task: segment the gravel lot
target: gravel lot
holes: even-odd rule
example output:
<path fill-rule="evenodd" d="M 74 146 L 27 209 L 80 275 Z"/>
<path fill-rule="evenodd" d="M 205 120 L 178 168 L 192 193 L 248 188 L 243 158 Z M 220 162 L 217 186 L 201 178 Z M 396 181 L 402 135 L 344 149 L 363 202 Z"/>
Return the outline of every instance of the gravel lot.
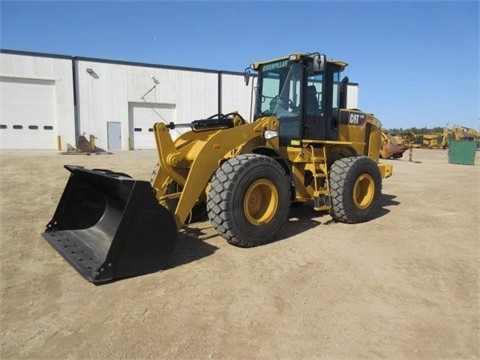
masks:
<path fill-rule="evenodd" d="M 208 221 L 193 224 L 183 230 L 169 270 L 95 287 L 83 279 L 40 235 L 53 214 L 69 175 L 62 165 L 71 164 L 123 171 L 136 178 L 148 180 L 156 160 L 154 151 L 117 152 L 111 155 L 61 155 L 53 151 L 1 151 L 1 240 L 0 244 L 1 278 L 0 359 L 123 359 L 127 358 L 142 359 L 355 359 L 378 358 L 403 359 L 480 359 L 480 265 L 480 166 L 479 151 L 475 166 L 449 164 L 447 150 L 414 149 L 413 159 L 385 160 L 394 164 L 394 177 L 384 180 L 382 206 L 376 218 L 368 223 L 349 225 L 332 222 L 328 214 L 315 212 L 307 207 L 293 208 L 278 241 L 261 247 L 245 249 L 230 246 L 214 232 Z"/>

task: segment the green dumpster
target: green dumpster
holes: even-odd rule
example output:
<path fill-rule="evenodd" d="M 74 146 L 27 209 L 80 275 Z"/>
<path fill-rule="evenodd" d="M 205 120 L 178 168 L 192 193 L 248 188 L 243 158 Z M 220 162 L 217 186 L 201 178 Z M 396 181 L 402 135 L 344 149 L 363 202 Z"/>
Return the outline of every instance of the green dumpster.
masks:
<path fill-rule="evenodd" d="M 477 141 L 457 140 L 451 140 L 449 144 L 449 163 L 455 164 L 474 165 L 477 145 Z"/>

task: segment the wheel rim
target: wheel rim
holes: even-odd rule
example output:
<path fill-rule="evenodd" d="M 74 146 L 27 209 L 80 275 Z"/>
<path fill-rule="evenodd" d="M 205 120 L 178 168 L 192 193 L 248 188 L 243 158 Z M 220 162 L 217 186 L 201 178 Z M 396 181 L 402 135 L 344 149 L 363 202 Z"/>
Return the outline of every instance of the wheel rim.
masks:
<path fill-rule="evenodd" d="M 373 178 L 368 174 L 363 174 L 358 177 L 354 185 L 353 194 L 353 199 L 356 207 L 362 209 L 367 208 L 372 202 L 374 197 L 375 191 L 375 184 Z"/>
<path fill-rule="evenodd" d="M 247 220 L 254 225 L 260 225 L 268 223 L 274 216 L 277 210 L 279 201 L 277 189 L 271 181 L 265 179 L 261 179 L 253 183 L 249 188 L 246 193 L 244 201 L 244 212 Z"/>

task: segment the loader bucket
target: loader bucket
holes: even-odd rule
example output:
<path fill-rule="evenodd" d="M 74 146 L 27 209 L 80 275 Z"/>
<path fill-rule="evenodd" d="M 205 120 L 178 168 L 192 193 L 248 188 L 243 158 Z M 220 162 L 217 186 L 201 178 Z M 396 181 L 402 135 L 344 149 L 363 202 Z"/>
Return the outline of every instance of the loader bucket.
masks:
<path fill-rule="evenodd" d="M 71 174 L 54 215 L 42 235 L 75 269 L 90 282 L 101 283 L 123 278 L 151 273 L 167 267 L 169 258 L 177 239 L 177 229 L 173 214 L 158 203 L 153 190 L 149 182 L 134 180 L 127 175 L 104 170 L 91 170 L 76 166 L 66 165 L 65 167 Z"/>

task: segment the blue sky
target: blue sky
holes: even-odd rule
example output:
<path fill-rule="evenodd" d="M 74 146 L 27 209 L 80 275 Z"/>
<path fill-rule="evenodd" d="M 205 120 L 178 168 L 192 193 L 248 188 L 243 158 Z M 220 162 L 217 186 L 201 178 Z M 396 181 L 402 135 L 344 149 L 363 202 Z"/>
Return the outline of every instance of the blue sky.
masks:
<path fill-rule="evenodd" d="M 211 1 L 175 1 L 54 1 L 5 1 L 0 2 L 1 20 L 0 48 L 5 49 L 182 66 L 242 72 L 251 62 L 266 60 L 296 52 L 321 52 L 332 58 L 350 63 L 345 72 L 351 80 L 360 84 L 359 106 L 362 110 L 373 113 L 383 122 L 385 128 L 427 127 L 460 125 L 480 129 L 479 68 L 479 1 L 381 1 L 377 2 L 359 1 Z"/>

